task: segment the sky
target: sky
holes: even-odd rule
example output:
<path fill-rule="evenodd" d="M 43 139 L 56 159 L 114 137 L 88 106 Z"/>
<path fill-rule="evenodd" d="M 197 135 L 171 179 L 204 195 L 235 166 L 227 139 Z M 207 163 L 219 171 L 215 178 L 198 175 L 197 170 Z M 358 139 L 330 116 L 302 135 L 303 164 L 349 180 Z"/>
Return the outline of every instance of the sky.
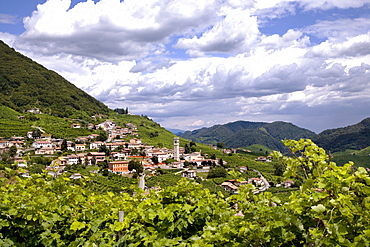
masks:
<path fill-rule="evenodd" d="M 0 39 L 19 52 L 59 74 L 112 109 L 128 107 L 131 113 L 148 116 L 165 128 L 191 130 L 240 120 L 258 122 L 286 121 L 318 133 L 324 130 L 352 125 L 370 116 L 370 0 L 174 0 L 0 0 Z"/>

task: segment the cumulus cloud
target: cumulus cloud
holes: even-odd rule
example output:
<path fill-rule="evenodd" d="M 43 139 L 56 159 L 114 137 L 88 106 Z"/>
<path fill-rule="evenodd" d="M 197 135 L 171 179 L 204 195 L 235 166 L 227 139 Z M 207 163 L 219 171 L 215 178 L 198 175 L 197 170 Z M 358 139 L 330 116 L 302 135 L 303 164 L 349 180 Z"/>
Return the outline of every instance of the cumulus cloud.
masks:
<path fill-rule="evenodd" d="M 21 49 L 29 49 L 42 48 L 39 52 L 44 55 L 69 54 L 113 62 L 123 59 L 128 60 L 145 58 L 149 53 L 163 53 L 163 44 L 172 35 L 179 33 L 196 32 L 207 26 L 216 16 L 216 4 L 212 1 L 162 1 L 158 0 L 149 2 L 129 0 L 128 1 L 102 0 L 96 3 L 90 0 L 78 4 L 71 9 L 71 0 L 51 0 L 37 6 L 37 11 L 33 12 L 32 16 L 24 19 L 26 32 L 21 35 L 18 45 Z"/>
<path fill-rule="evenodd" d="M 47 67 L 56 71 L 81 88 L 113 108 L 129 107 L 131 112 L 150 116 L 167 127 L 190 129 L 238 120 L 265 121 L 284 120 L 315 130 L 329 126 L 325 122 L 335 123 L 344 112 L 353 119 L 361 119 L 370 100 L 370 90 L 367 85 L 370 73 L 370 22 L 366 17 L 350 19 L 346 18 L 318 21 L 314 25 L 290 27 L 279 34 L 266 35 L 260 32 L 261 22 L 290 15 L 295 15 L 302 11 L 323 11 L 328 9 L 369 7 L 370 0 L 359 1 L 347 0 L 339 1 L 299 0 L 254 0 L 247 1 L 231 0 L 224 1 L 204 0 L 157 0 L 149 1 L 131 0 L 123 1 L 115 0 L 85 1 L 71 7 L 71 0 L 49 0 L 38 6 L 31 16 L 24 19 L 25 31 L 20 37 L 0 32 L 0 38 Z M 318 44 L 310 43 L 313 36 L 325 40 Z M 323 114 L 328 114 L 324 117 L 316 118 Z"/>
<path fill-rule="evenodd" d="M 353 19 L 345 18 L 339 18 L 341 19 L 326 21 L 320 21 L 313 25 L 304 28 L 303 31 L 308 34 L 310 34 L 322 39 L 326 39 L 332 42 L 342 42 L 347 40 L 351 37 L 357 36 L 366 33 L 370 30 L 370 18 L 357 18 Z"/>
<path fill-rule="evenodd" d="M 226 8 L 222 11 L 224 16 L 214 25 L 208 30 L 203 33 L 200 37 L 194 36 L 190 38 L 180 38 L 176 46 L 177 48 L 193 50 L 204 52 L 211 52 L 215 53 L 222 52 L 244 52 L 254 44 L 257 42 L 259 33 L 257 19 L 255 16 L 251 16 L 249 10 L 235 9 L 230 9 Z"/>
<path fill-rule="evenodd" d="M 318 57 L 318 56 L 330 58 L 337 57 L 343 58 L 350 57 L 360 57 L 370 55 L 370 31 L 369 33 L 357 36 L 345 42 L 341 43 L 333 43 L 328 41 L 324 42 L 319 45 L 312 48 L 308 56 L 313 56 Z"/>

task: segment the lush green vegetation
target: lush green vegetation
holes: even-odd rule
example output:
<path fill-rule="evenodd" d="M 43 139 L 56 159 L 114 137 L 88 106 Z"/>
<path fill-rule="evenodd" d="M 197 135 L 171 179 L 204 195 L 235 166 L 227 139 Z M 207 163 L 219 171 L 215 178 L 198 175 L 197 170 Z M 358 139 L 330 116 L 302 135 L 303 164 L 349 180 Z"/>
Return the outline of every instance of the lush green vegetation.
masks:
<path fill-rule="evenodd" d="M 21 115 L 19 113 L 7 107 L 3 106 L 0 105 L 0 136 L 3 137 L 20 136 L 24 136 L 28 133 L 27 132 L 33 130 L 28 122 L 29 121 L 22 120 L 17 118 Z"/>
<path fill-rule="evenodd" d="M 138 129 L 139 134 L 139 138 L 145 143 L 149 145 L 153 145 L 157 147 L 173 147 L 173 139 L 175 135 L 169 131 L 163 128 L 152 120 L 145 116 L 131 115 L 125 115 L 112 113 L 110 117 L 115 122 L 120 126 L 125 126 L 126 123 L 131 123 L 135 125 Z"/>
<path fill-rule="evenodd" d="M 84 119 L 89 119 L 91 115 L 104 114 L 108 114 L 110 110 L 102 103 L 98 101 L 86 93 L 79 89 L 56 73 L 47 69 L 10 48 L 4 42 L 0 41 L 0 105 L 4 105 L 22 113 L 32 108 L 37 107 L 43 112 L 54 116 Z"/>
<path fill-rule="evenodd" d="M 168 186 L 159 191 L 154 190 L 144 194 L 139 190 L 131 195 L 127 193 L 97 193 L 84 189 L 89 180 L 77 183 L 63 176 L 56 179 L 44 174 L 35 174 L 32 178 L 24 179 L 18 177 L 16 172 L 8 168 L 0 173 L 0 246 L 168 246 L 368 246 L 370 242 L 370 230 L 369 219 L 370 177 L 364 168 L 353 169 L 351 163 L 341 167 L 335 165 L 323 149 L 319 148 L 309 140 L 285 141 L 294 154 L 290 157 L 285 157 L 278 153 L 274 153 L 275 158 L 286 165 L 285 179 L 295 177 L 304 180 L 298 191 L 291 191 L 290 197 L 284 202 L 269 192 L 254 194 L 252 185 L 239 188 L 239 194 L 226 198 L 220 193 L 212 193 L 197 183 L 182 178 L 176 186 Z M 124 212 L 123 220 L 119 221 L 119 210 Z"/>
<path fill-rule="evenodd" d="M 255 145 L 251 145 L 244 148 L 239 152 L 246 153 L 251 153 L 257 155 L 261 155 L 265 156 L 272 152 L 273 150 L 263 145 L 259 144 L 253 144 Z M 251 152 L 249 152 L 243 151 L 243 150 L 247 150 Z"/>
<path fill-rule="evenodd" d="M 282 122 L 264 123 L 266 122 L 255 122 L 239 121 L 222 125 L 218 125 L 208 128 L 204 128 L 197 130 L 184 132 L 181 137 L 202 143 L 215 145 L 218 143 L 224 143 L 227 148 L 237 148 L 249 146 L 255 144 L 260 144 L 274 150 L 280 150 L 285 152 L 287 151 L 280 141 L 283 139 L 296 139 L 312 137 L 316 134 L 308 130 L 297 127 L 290 123 Z"/>
<path fill-rule="evenodd" d="M 108 173 L 107 176 L 101 176 L 101 174 L 93 176 L 90 177 L 90 181 L 89 182 L 86 186 L 87 189 L 90 189 L 97 193 L 108 192 L 113 192 L 118 193 L 125 192 L 129 192 L 133 191 L 131 189 L 132 185 L 136 185 L 137 183 L 137 179 L 133 179 L 131 178 L 125 177 L 111 173 Z"/>
<path fill-rule="evenodd" d="M 166 174 L 155 176 L 153 176 L 146 179 L 146 186 L 151 187 L 156 187 L 165 188 L 169 186 L 175 186 L 181 178 L 181 175 L 177 175 L 170 173 L 164 173 Z"/>
<path fill-rule="evenodd" d="M 332 158 L 335 163 L 340 166 L 342 166 L 350 161 L 354 162 L 356 167 L 361 167 L 370 168 L 370 155 L 369 157 L 370 151 L 370 147 L 368 147 L 361 150 L 354 150 L 348 149 L 344 151 L 340 152 L 336 152 L 332 154 Z"/>
<path fill-rule="evenodd" d="M 366 118 L 359 123 L 346 127 L 334 129 L 325 130 L 315 137 L 313 139 L 318 145 L 324 148 L 329 151 L 333 152 L 344 151 L 348 149 L 359 150 L 363 149 L 370 146 L 370 118 Z"/>

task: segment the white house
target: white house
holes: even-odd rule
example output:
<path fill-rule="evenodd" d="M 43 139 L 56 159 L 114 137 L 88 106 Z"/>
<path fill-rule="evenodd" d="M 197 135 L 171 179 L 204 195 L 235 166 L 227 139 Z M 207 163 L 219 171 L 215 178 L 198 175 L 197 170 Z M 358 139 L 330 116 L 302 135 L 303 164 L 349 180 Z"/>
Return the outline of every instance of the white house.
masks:
<path fill-rule="evenodd" d="M 182 177 L 191 178 L 195 178 L 196 176 L 196 171 L 192 170 L 187 170 L 182 172 Z"/>
<path fill-rule="evenodd" d="M 90 143 L 90 149 L 99 149 L 104 143 L 100 141 L 96 141 L 98 142 L 94 142 Z"/>
<path fill-rule="evenodd" d="M 74 164 L 78 164 L 79 160 L 79 157 L 76 155 L 68 155 L 67 158 L 67 164 L 71 165 Z"/>
<path fill-rule="evenodd" d="M 49 148 L 53 147 L 53 146 L 52 142 L 48 141 L 37 141 L 33 143 L 32 146 L 32 147 L 37 148 L 43 148 L 47 147 Z"/>
<path fill-rule="evenodd" d="M 86 147 L 85 144 L 75 144 L 75 151 L 85 151 Z"/>
<path fill-rule="evenodd" d="M 221 185 L 225 190 L 230 192 L 232 193 L 236 193 L 238 189 L 235 185 L 230 182 L 223 182 Z"/>

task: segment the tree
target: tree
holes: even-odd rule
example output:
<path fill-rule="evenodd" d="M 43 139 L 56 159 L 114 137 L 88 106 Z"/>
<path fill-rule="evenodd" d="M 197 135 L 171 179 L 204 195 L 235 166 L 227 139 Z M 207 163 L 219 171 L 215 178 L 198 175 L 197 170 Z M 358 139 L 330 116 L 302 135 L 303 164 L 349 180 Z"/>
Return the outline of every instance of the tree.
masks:
<path fill-rule="evenodd" d="M 222 149 L 223 147 L 224 149 L 225 144 L 222 142 L 218 142 L 217 145 L 217 147 Z"/>
<path fill-rule="evenodd" d="M 17 152 L 17 147 L 14 145 L 12 145 L 9 149 L 9 155 L 12 159 L 13 158 L 16 156 Z"/>
<path fill-rule="evenodd" d="M 97 164 L 102 170 L 106 169 L 107 170 L 109 166 L 108 165 L 107 161 L 102 161 Z"/>
<path fill-rule="evenodd" d="M 33 139 L 37 139 L 40 138 L 42 133 L 41 133 L 40 129 L 36 128 L 34 129 L 33 129 L 32 133 L 32 137 Z"/>
<path fill-rule="evenodd" d="M 95 139 L 98 141 L 99 141 L 103 142 L 107 140 L 108 138 L 109 137 L 107 132 L 105 131 L 99 131 L 99 136 Z"/>
<path fill-rule="evenodd" d="M 109 156 L 111 152 L 111 150 L 105 145 L 101 145 L 99 148 L 99 152 L 103 152 L 107 155 L 105 156 Z"/>
<path fill-rule="evenodd" d="M 223 167 L 224 165 L 223 159 L 220 158 L 219 161 L 219 165 Z"/>
<path fill-rule="evenodd" d="M 226 177 L 228 173 L 226 172 L 228 171 L 224 170 L 226 169 L 220 166 L 216 166 L 218 167 L 211 167 L 209 172 L 207 176 L 207 178 L 211 178 Z"/>
<path fill-rule="evenodd" d="M 158 156 L 153 156 L 151 159 L 154 164 L 158 164 L 159 163 Z"/>
<path fill-rule="evenodd" d="M 274 175 L 278 176 L 282 176 L 283 175 L 285 171 L 285 167 L 284 164 L 280 163 L 274 163 Z"/>
<path fill-rule="evenodd" d="M 172 163 L 177 161 L 177 160 L 170 158 L 165 160 L 166 165 L 168 165 Z"/>
<path fill-rule="evenodd" d="M 63 139 L 61 146 L 61 151 L 64 152 L 68 150 L 67 140 L 65 139 Z"/>
<path fill-rule="evenodd" d="M 142 163 L 138 160 L 130 160 L 128 166 L 128 170 L 131 171 L 135 170 L 136 174 L 140 175 L 141 174 L 143 173 L 144 169 Z"/>
<path fill-rule="evenodd" d="M 184 150 L 185 148 L 184 152 L 185 154 L 189 154 L 191 151 L 188 144 L 185 144 Z"/>

